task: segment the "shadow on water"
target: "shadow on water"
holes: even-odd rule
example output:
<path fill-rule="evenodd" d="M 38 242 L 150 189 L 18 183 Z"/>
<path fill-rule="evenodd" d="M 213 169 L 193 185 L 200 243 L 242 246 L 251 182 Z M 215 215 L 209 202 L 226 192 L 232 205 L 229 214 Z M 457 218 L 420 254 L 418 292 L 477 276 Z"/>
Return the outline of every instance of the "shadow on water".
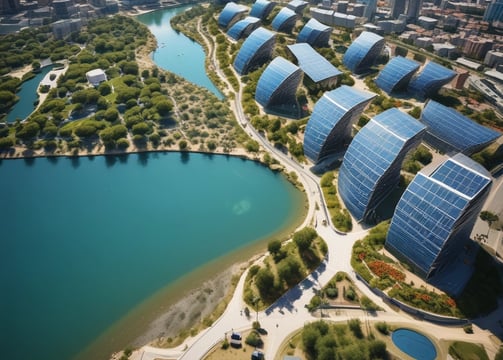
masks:
<path fill-rule="evenodd" d="M 181 161 L 183 164 L 187 164 L 189 162 L 190 158 L 190 156 L 188 152 L 182 152 L 180 153 Z"/>
<path fill-rule="evenodd" d="M 35 161 L 35 158 L 33 157 L 27 157 L 29 158 L 24 158 L 24 161 L 26 165 L 30 167 L 34 165 Z"/>
<path fill-rule="evenodd" d="M 117 160 L 117 158 L 115 156 L 111 155 L 105 155 L 105 163 L 108 168 L 112 167 L 116 164 Z"/>
<path fill-rule="evenodd" d="M 52 163 L 50 164 L 56 165 L 58 163 L 59 159 L 59 157 L 55 156 L 51 156 L 47 157 L 48 162 Z"/>
<path fill-rule="evenodd" d="M 94 161 L 95 157 L 94 155 L 88 155 L 87 157 L 89 161 Z"/>
<path fill-rule="evenodd" d="M 127 164 L 129 156 L 125 153 L 126 154 L 121 154 L 117 155 L 117 157 L 118 161 L 122 164 Z"/>
<path fill-rule="evenodd" d="M 148 165 L 149 153 L 147 152 L 140 152 L 142 153 L 138 153 L 138 163 L 142 166 L 144 167 Z"/>
<path fill-rule="evenodd" d="M 79 168 L 80 166 L 80 157 L 74 156 L 69 158 L 71 163 L 71 166 L 75 169 Z"/>
<path fill-rule="evenodd" d="M 214 154 L 210 153 L 203 153 L 203 157 L 208 158 L 206 159 L 213 160 L 214 158 Z"/>

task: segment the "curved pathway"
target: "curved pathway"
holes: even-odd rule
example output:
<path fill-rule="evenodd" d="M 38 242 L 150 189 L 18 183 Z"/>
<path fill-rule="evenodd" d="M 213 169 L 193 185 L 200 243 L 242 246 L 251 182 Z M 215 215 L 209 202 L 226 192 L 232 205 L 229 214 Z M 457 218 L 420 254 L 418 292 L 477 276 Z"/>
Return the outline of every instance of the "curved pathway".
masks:
<path fill-rule="evenodd" d="M 321 266 L 295 287 L 282 296 L 278 301 L 267 309 L 256 314 L 252 312 L 249 319 L 245 317 L 242 311 L 245 305 L 242 299 L 243 289 L 247 271 L 241 277 L 233 296 L 224 313 L 212 326 L 192 338 L 187 339 L 184 344 L 174 349 L 162 349 L 146 346 L 133 354 L 132 359 L 150 360 L 157 359 L 170 359 L 191 360 L 203 358 L 211 348 L 232 332 L 250 329 L 256 316 L 262 327 L 268 331 L 265 353 L 270 358 L 276 357 L 283 343 L 293 331 L 301 328 L 308 322 L 319 320 L 306 310 L 305 305 L 309 303 L 313 295 L 339 271 L 345 271 L 361 291 L 384 310 L 370 316 L 362 310 L 347 310 L 336 316 L 335 321 L 346 321 L 352 318 L 361 318 L 362 322 L 381 321 L 405 323 L 422 329 L 440 339 L 446 338 L 474 342 L 484 345 L 490 356 L 496 354 L 497 348 L 490 340 L 490 333 L 474 326 L 475 334 L 465 334 L 461 328 L 446 328 L 423 321 L 417 320 L 402 312 L 395 312 L 376 295 L 355 277 L 350 262 L 352 247 L 355 241 L 364 237 L 368 231 L 363 230 L 345 234 L 337 232 L 331 223 L 318 179 L 306 168 L 275 148 L 252 127 L 245 115 L 241 105 L 242 85 L 231 105 L 238 122 L 250 136 L 256 140 L 289 171 L 294 171 L 303 185 L 309 201 L 309 211 L 302 227 L 313 224 L 319 234 L 328 244 L 328 254 Z M 210 42 L 202 31 L 199 22 L 198 28 L 208 47 L 216 73 L 220 76 L 230 89 L 232 88 L 220 69 Z M 318 226 L 325 220 L 329 226 Z M 314 210 L 317 202 L 321 210 Z"/>

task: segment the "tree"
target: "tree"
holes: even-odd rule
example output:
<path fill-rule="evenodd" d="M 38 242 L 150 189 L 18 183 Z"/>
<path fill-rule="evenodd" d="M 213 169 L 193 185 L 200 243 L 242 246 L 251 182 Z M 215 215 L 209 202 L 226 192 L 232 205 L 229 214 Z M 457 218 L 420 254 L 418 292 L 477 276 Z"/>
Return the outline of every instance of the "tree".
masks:
<path fill-rule="evenodd" d="M 22 126 L 17 130 L 16 131 L 16 136 L 21 139 L 26 141 L 35 138 L 38 134 L 40 130 L 40 126 L 35 122 L 24 122 Z"/>
<path fill-rule="evenodd" d="M 494 222 L 498 221 L 499 219 L 498 215 L 495 214 L 489 211 L 482 211 L 479 216 L 481 220 L 487 222 L 488 224 L 488 231 L 487 236 L 489 235 L 489 231 L 492 224 Z"/>
<path fill-rule="evenodd" d="M 182 151 L 187 149 L 188 144 L 186 140 L 180 140 L 179 143 L 179 149 L 182 150 Z"/>
<path fill-rule="evenodd" d="M 132 133 L 135 135 L 144 135 L 150 132 L 151 130 L 150 126 L 145 122 L 141 122 L 132 126 Z"/>
<path fill-rule="evenodd" d="M 0 138 L 0 150 L 6 150 L 13 146 L 14 146 L 14 141 L 12 138 L 8 137 L 2 137 L 4 138 Z"/>
<path fill-rule="evenodd" d="M 314 239 L 318 236 L 316 232 L 313 228 L 310 228 L 306 227 L 295 233 L 293 237 L 293 241 L 295 242 L 301 253 L 307 250 L 311 245 Z"/>
<path fill-rule="evenodd" d="M 255 277 L 255 284 L 259 292 L 263 298 L 271 298 L 271 291 L 274 287 L 274 275 L 269 268 L 263 268 L 258 271 Z"/>
<path fill-rule="evenodd" d="M 173 104 L 168 100 L 164 100 L 160 101 L 155 104 L 157 111 L 160 114 L 158 115 L 164 116 L 168 115 L 171 111 L 173 107 Z"/>
<path fill-rule="evenodd" d="M 278 274 L 281 280 L 284 280 L 289 287 L 293 286 L 302 280 L 303 276 L 301 269 L 301 264 L 296 258 L 292 257 L 287 257 L 281 261 L 278 265 Z"/>
<path fill-rule="evenodd" d="M 280 252 L 282 245 L 281 241 L 277 239 L 273 239 L 275 240 L 271 240 L 268 244 L 268 251 L 274 256 Z"/>

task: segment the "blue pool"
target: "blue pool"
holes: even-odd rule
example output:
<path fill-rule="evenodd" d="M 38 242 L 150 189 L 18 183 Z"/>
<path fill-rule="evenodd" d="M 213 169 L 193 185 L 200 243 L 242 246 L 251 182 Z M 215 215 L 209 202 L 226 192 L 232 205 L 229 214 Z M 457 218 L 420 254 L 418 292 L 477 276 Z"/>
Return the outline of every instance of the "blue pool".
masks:
<path fill-rule="evenodd" d="M 395 345 L 402 351 L 415 359 L 420 360 L 433 360 L 436 358 L 437 354 L 434 344 L 425 336 L 415 331 L 408 329 L 399 329 L 392 332 L 392 340 Z"/>

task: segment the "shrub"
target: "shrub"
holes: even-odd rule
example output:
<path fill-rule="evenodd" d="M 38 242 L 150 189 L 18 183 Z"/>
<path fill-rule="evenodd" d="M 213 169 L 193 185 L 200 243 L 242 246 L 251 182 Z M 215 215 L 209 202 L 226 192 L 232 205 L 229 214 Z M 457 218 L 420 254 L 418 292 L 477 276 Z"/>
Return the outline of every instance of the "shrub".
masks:
<path fill-rule="evenodd" d="M 386 322 L 378 322 L 375 324 L 375 328 L 381 333 L 385 335 L 388 335 L 389 333 L 389 328 Z"/>
<path fill-rule="evenodd" d="M 245 341 L 245 343 L 253 347 L 261 347 L 263 343 L 263 342 L 260 337 L 260 336 L 256 330 L 253 330 L 247 337 Z"/>

